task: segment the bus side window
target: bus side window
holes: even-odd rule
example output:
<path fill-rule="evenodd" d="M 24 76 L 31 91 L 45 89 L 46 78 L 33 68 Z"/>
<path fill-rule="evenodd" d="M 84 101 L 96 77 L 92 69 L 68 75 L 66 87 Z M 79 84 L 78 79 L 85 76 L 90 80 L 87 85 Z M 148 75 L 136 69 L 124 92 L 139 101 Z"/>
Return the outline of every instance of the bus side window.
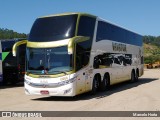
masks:
<path fill-rule="evenodd" d="M 76 67 L 77 69 L 75 70 L 78 70 L 82 68 L 88 64 L 89 58 L 85 53 L 80 53 L 76 55 Z"/>
<path fill-rule="evenodd" d="M 76 46 L 76 71 L 80 70 L 82 68 L 88 64 L 90 55 L 90 52 L 88 51 L 87 50 L 84 45 L 85 45 L 85 42 L 80 42 L 82 43 L 77 43 Z"/>

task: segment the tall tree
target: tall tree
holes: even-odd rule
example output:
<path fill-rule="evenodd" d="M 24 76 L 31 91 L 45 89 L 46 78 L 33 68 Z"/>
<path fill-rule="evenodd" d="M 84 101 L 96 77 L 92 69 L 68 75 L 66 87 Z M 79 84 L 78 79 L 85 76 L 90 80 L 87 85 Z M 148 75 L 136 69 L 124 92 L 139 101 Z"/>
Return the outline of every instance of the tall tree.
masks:
<path fill-rule="evenodd" d="M 12 30 L 1 28 L 0 29 L 0 39 L 7 39 L 20 38 L 26 38 L 27 36 L 27 34 L 23 33 L 18 33 Z"/>

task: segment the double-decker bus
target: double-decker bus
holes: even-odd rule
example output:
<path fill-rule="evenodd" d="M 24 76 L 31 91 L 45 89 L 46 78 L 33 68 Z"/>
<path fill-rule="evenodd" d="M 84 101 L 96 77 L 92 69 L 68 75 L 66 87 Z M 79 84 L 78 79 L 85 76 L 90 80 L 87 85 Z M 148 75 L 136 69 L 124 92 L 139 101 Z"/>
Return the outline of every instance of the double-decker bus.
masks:
<path fill-rule="evenodd" d="M 26 63 L 25 86 L 25 93 L 31 95 L 67 96 L 73 96 L 90 91 L 91 93 L 95 94 L 99 90 L 105 90 L 111 85 L 121 82 L 129 80 L 133 82 L 138 80 L 138 79 L 143 73 L 143 55 L 142 40 L 142 36 L 138 34 L 126 29 L 106 21 L 96 16 L 88 14 L 82 13 L 67 13 L 65 14 L 53 15 L 37 18 L 32 27 L 29 36 L 28 40 L 19 42 L 16 43 L 13 48 L 13 54 L 16 55 L 16 47 L 22 44 L 27 44 L 26 51 Z"/>
<path fill-rule="evenodd" d="M 19 82 L 24 80 L 23 77 L 24 79 L 25 63 L 25 51 L 26 47 L 25 47 L 26 45 L 19 46 L 17 49 L 17 55 L 15 58 L 12 54 L 12 48 L 15 43 L 19 41 L 24 40 L 23 38 L 14 38 L 16 39 L 11 39 L 1 40 L 2 56 L 2 62 L 3 78 L 3 83 L 4 85 L 9 84 L 15 84 Z"/>

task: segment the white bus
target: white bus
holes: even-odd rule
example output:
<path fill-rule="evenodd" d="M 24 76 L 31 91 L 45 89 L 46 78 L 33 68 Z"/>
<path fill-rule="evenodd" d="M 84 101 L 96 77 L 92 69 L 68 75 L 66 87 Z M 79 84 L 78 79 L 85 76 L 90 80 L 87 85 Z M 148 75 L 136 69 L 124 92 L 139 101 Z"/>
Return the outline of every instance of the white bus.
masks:
<path fill-rule="evenodd" d="M 25 86 L 25 93 L 31 95 L 38 95 L 61 96 L 73 96 L 90 91 L 94 94 L 99 90 L 105 90 L 111 85 L 121 82 L 129 80 L 133 82 L 138 80 L 138 79 L 143 73 L 143 55 L 142 40 L 142 36 L 123 28 L 106 21 L 98 17 L 89 14 L 81 13 L 67 13 L 65 14 L 53 15 L 41 17 L 36 20 L 33 25 L 29 35 L 28 40 L 19 42 L 16 43 L 13 48 L 13 54 L 17 53 L 16 52 L 16 47 L 22 44 L 27 44 L 26 57 L 26 63 Z"/>

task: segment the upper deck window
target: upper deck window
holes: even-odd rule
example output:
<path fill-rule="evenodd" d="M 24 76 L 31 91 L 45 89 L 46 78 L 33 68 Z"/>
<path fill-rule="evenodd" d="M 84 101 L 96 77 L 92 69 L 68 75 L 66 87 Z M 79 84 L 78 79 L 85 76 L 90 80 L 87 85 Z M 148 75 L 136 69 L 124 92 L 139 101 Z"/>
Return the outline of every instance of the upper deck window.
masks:
<path fill-rule="evenodd" d="M 29 41 L 34 42 L 44 42 L 55 41 L 70 38 L 74 36 L 75 36 L 75 31 L 76 27 L 77 17 L 79 15 L 74 14 L 76 15 L 72 15 L 56 16 L 52 17 L 38 18 L 34 23 L 30 32 L 29 39 Z"/>
<path fill-rule="evenodd" d="M 122 28 L 109 23 L 101 21 L 99 21 L 98 24 L 97 31 L 96 42 L 103 40 L 111 40 L 113 41 L 125 43 L 133 45 L 142 46 L 142 36 L 135 33 L 134 33 Z"/>
<path fill-rule="evenodd" d="M 91 38 L 91 40 L 94 34 L 95 23 L 96 19 L 92 17 L 86 16 L 81 16 L 78 29 L 78 36 L 86 36 Z"/>

